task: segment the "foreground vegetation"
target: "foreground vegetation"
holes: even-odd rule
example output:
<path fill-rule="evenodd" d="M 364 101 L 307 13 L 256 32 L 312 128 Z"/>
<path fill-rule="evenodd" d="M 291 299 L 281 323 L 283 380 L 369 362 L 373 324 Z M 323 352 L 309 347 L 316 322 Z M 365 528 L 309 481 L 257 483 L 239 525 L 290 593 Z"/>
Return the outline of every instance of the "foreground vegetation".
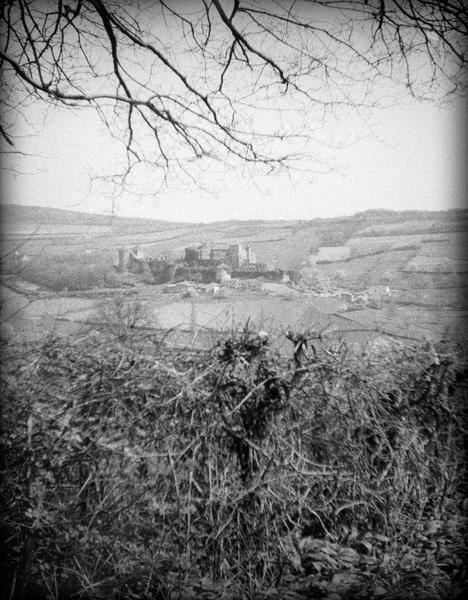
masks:
<path fill-rule="evenodd" d="M 462 354 L 458 348 L 431 350 L 401 346 L 377 348 L 358 358 L 340 350 L 315 350 L 313 336 L 289 332 L 291 359 L 276 355 L 262 336 L 246 328 L 209 351 L 171 351 L 153 337 L 141 337 L 127 329 L 86 333 L 72 340 L 52 339 L 36 348 L 4 347 L 2 437 L 2 490 L 5 569 L 0 578 L 9 598 L 219 598 L 338 599 L 379 598 L 383 600 L 463 598 L 466 591 L 466 475 L 465 471 L 467 392 Z"/>

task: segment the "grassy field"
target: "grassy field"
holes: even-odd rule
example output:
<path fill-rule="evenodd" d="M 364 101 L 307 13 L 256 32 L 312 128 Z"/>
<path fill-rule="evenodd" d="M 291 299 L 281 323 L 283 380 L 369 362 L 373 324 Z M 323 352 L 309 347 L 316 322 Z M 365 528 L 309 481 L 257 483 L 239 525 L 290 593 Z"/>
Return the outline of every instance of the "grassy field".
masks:
<path fill-rule="evenodd" d="M 312 267 L 325 275 L 334 276 L 338 270 L 344 274 L 344 281 L 346 285 L 357 287 L 365 285 L 377 285 L 385 282 L 385 275 L 390 275 L 390 283 L 392 286 L 397 285 L 395 281 L 399 276 L 408 262 L 415 254 L 415 250 L 404 249 L 406 250 L 389 250 L 385 252 L 361 256 L 355 256 L 348 260 L 336 262 L 329 264 L 318 264 Z"/>

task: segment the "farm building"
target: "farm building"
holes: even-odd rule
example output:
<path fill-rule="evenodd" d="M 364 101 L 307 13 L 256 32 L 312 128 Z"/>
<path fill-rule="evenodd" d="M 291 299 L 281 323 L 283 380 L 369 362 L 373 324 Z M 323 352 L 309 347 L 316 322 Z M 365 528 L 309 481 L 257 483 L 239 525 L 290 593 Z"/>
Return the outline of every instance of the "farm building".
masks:
<path fill-rule="evenodd" d="M 15 264 L 19 267 L 24 265 L 30 262 L 30 258 L 29 256 L 25 254 L 21 254 L 18 250 L 15 250 L 13 257 Z"/>

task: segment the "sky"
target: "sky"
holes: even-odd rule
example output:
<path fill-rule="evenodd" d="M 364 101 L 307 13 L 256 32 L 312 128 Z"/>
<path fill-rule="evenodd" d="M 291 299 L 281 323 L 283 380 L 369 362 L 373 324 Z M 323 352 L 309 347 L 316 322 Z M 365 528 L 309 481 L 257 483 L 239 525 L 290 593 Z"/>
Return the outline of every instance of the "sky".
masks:
<path fill-rule="evenodd" d="M 151 196 L 124 195 L 113 201 L 105 184 L 90 186 L 91 176 L 109 172 L 110 166 L 118 155 L 118 149 L 90 111 L 51 115 L 43 131 L 29 139 L 26 148 L 33 155 L 14 162 L 18 172 L 4 170 L 3 181 L 3 201 L 99 213 L 113 212 L 119 216 L 138 216 L 173 221 L 206 222 L 233 219 L 311 219 L 353 214 L 359 211 L 378 208 L 401 210 L 409 209 L 442 210 L 464 206 L 466 185 L 466 148 L 463 137 L 463 110 L 460 102 L 442 108 L 428 103 L 399 105 L 380 111 L 372 119 L 376 123 L 375 134 L 367 132 L 364 138 L 346 147 L 327 152 L 326 160 L 334 168 L 325 174 L 294 172 L 267 176 L 224 169 L 222 165 L 200 175 L 197 182 L 171 182 Z"/>
<path fill-rule="evenodd" d="M 336 140 L 336 146 L 331 148 L 319 143 L 313 149 L 323 162 L 320 170 L 313 161 L 302 160 L 300 169 L 268 174 L 252 167 L 230 166 L 222 160 L 202 162 L 191 178 L 170 173 L 166 182 L 161 171 L 137 168 L 134 175 L 139 195 L 123 192 L 101 177 L 119 172 L 123 157 L 123 139 L 113 139 L 92 109 L 70 109 L 32 104 L 23 109 L 24 122 L 18 123 L 18 148 L 26 155 L 2 156 L 2 202 L 51 207 L 131 217 L 144 217 L 171 221 L 204 222 L 234 219 L 302 220 L 348 215 L 371 209 L 415 210 L 440 210 L 465 207 L 467 149 L 464 137 L 466 113 L 461 99 L 440 105 L 407 99 L 400 100 L 387 108 L 369 109 L 359 117 L 352 111 L 327 120 L 317 136 L 323 140 Z"/>

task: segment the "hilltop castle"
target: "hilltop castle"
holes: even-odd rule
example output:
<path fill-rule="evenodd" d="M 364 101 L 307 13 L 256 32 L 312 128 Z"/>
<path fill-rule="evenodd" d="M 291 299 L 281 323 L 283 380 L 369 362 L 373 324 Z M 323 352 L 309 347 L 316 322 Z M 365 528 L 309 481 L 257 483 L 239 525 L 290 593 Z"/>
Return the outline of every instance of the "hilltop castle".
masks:
<path fill-rule="evenodd" d="M 207 265 L 211 265 L 220 262 L 227 263 L 231 268 L 236 269 L 251 265 L 255 265 L 257 261 L 255 255 L 251 250 L 250 246 L 241 244 L 220 244 L 209 246 L 205 243 L 195 247 L 189 247 L 185 248 L 185 261 L 192 264 Z"/>

